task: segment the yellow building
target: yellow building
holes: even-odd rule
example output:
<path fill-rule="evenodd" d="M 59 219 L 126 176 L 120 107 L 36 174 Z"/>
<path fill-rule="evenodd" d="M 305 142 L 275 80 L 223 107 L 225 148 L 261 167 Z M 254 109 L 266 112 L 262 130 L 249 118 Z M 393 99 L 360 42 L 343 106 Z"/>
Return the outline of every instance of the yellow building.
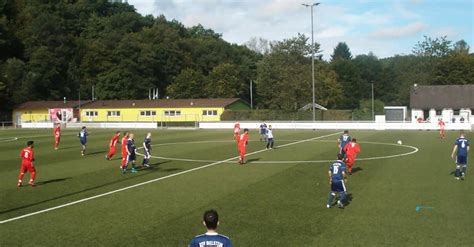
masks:
<path fill-rule="evenodd" d="M 249 109 L 249 105 L 241 99 L 235 98 L 224 98 L 220 99 L 179 99 L 157 100 L 103 100 L 82 102 L 79 108 L 79 102 L 75 101 L 64 102 L 62 101 L 35 101 L 25 102 L 13 110 L 13 118 L 18 126 L 23 122 L 74 122 L 78 121 L 87 122 L 185 122 L 208 121 L 220 121 L 221 114 L 227 109 Z"/>
<path fill-rule="evenodd" d="M 13 116 L 12 118 L 17 126 L 22 124 L 20 123 L 52 122 L 69 122 L 77 120 L 79 116 L 79 102 L 77 101 L 28 101 L 16 107 L 13 111 Z M 90 101 L 84 101 L 80 104 L 86 104 Z"/>
<path fill-rule="evenodd" d="M 220 121 L 220 117 L 226 109 L 249 109 L 249 105 L 245 102 L 237 98 L 225 98 L 221 99 L 174 99 L 152 100 L 104 100 L 94 101 L 81 107 L 81 118 L 82 122 L 184 122 L 207 121 Z"/>

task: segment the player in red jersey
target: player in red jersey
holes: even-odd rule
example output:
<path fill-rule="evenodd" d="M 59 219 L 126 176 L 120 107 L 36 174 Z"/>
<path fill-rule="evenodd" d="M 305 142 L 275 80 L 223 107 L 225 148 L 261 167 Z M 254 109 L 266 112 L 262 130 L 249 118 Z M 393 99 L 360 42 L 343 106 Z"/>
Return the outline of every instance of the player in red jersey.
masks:
<path fill-rule="evenodd" d="M 349 175 L 353 174 L 352 173 L 352 168 L 355 162 L 356 157 L 360 150 L 359 144 L 358 144 L 356 139 L 354 138 L 347 144 L 346 144 L 344 148 L 344 152 L 346 153 L 346 158 L 345 162 L 348 169 Z"/>
<path fill-rule="evenodd" d="M 129 133 L 127 132 L 125 132 L 123 137 L 121 141 L 121 146 L 122 160 L 121 167 L 125 167 L 127 163 L 127 158 L 128 154 L 127 149 L 127 144 L 129 136 Z"/>
<path fill-rule="evenodd" d="M 24 176 L 27 171 L 31 174 L 30 176 L 29 185 L 33 187 L 35 186 L 34 181 L 36 175 L 36 171 L 34 165 L 33 166 L 34 156 L 33 148 L 34 146 L 34 142 L 32 141 L 28 141 L 27 143 L 27 147 L 23 149 L 20 155 L 22 159 L 21 169 L 20 172 L 19 176 L 18 187 L 22 187 L 22 180 Z"/>
<path fill-rule="evenodd" d="M 238 143 L 239 143 L 240 133 L 240 123 L 238 122 L 237 121 L 234 125 L 234 140 Z"/>
<path fill-rule="evenodd" d="M 116 131 L 115 135 L 112 136 L 109 146 L 109 151 L 106 157 L 107 160 L 111 160 L 112 156 L 116 153 L 116 145 L 119 140 L 120 135 L 120 131 Z"/>
<path fill-rule="evenodd" d="M 244 133 L 240 135 L 240 137 L 238 140 L 239 153 L 240 153 L 239 161 L 238 163 L 242 165 L 243 164 L 245 163 L 244 158 L 245 158 L 246 150 L 246 146 L 248 143 L 248 129 L 244 129 Z"/>
<path fill-rule="evenodd" d="M 445 122 L 440 118 L 438 122 L 438 126 L 440 127 L 439 133 L 440 137 L 440 139 L 444 139 L 445 137 Z"/>
<path fill-rule="evenodd" d="M 55 144 L 54 147 L 55 150 L 58 150 L 59 146 L 60 138 L 61 124 L 59 123 L 57 123 L 55 128 L 54 129 Z"/>

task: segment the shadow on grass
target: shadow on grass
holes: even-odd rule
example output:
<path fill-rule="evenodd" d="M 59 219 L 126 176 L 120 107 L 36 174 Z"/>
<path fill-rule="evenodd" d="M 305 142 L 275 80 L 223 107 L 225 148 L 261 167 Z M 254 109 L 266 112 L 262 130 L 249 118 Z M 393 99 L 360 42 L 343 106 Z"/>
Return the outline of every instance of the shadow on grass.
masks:
<path fill-rule="evenodd" d="M 87 150 L 85 155 L 87 156 L 90 155 L 88 156 L 92 155 L 101 154 L 105 155 L 108 153 L 105 151 L 101 151 L 91 152 L 87 152 Z"/>
<path fill-rule="evenodd" d="M 359 172 L 363 170 L 361 167 L 354 167 L 352 171 L 353 174 Z"/>
<path fill-rule="evenodd" d="M 247 163 L 251 163 L 257 161 L 258 161 L 262 158 L 252 158 L 254 159 L 249 159 L 245 162 Z"/>
<path fill-rule="evenodd" d="M 45 185 L 51 183 L 63 182 L 64 181 L 69 179 L 73 179 L 70 177 L 66 177 L 68 178 L 51 179 L 52 180 L 42 181 L 35 183 L 36 186 L 40 186 Z"/>
<path fill-rule="evenodd" d="M 126 176 L 125 178 L 115 181 L 110 182 L 92 187 L 84 189 L 79 191 L 73 192 L 45 200 L 33 203 L 18 207 L 2 211 L 0 211 L 0 214 L 3 214 L 11 212 L 42 204 L 48 202 L 64 198 L 86 192 L 91 191 L 126 181 L 135 179 L 149 174 L 155 172 L 168 172 L 181 171 L 184 169 L 176 168 L 167 168 L 163 169 L 157 166 L 165 163 L 172 162 L 170 161 L 165 161 L 163 162 L 155 163 L 149 168 L 142 169 L 141 173 L 130 175 L 132 174 L 121 174 L 117 168 L 117 175 Z M 59 182 L 73 178 L 65 178 L 61 179 L 56 179 L 50 180 L 43 182 L 43 185 L 48 183 Z"/>

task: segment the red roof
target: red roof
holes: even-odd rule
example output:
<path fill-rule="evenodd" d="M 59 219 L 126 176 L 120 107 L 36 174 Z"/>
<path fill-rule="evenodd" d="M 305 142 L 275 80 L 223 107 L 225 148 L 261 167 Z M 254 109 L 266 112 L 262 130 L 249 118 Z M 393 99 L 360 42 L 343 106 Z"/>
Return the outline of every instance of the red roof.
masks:
<path fill-rule="evenodd" d="M 181 108 L 204 107 L 224 107 L 241 100 L 238 98 L 219 98 L 215 99 L 171 99 L 149 100 L 100 100 L 91 102 L 81 107 L 90 109 L 107 108 Z"/>
<path fill-rule="evenodd" d="M 66 101 L 66 103 L 63 102 L 65 101 L 29 101 L 23 103 L 16 107 L 15 106 L 15 110 L 37 109 L 45 109 L 64 108 L 77 108 L 79 105 L 79 101 Z M 91 101 L 81 101 L 81 105 L 83 105 L 88 103 Z"/>

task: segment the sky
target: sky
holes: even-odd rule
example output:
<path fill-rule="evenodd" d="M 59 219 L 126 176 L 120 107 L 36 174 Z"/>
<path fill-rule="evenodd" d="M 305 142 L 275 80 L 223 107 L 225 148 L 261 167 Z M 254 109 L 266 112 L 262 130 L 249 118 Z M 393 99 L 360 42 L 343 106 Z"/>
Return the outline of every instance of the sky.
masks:
<path fill-rule="evenodd" d="M 320 4 L 314 8 L 314 34 L 315 42 L 320 43 L 324 60 L 329 60 L 335 46 L 340 42 L 346 42 L 350 48 L 353 55 L 365 54 L 372 52 L 380 58 L 388 57 L 398 54 L 410 54 L 414 45 L 419 41 L 423 40 L 424 35 L 432 37 L 447 36 L 448 40 L 457 41 L 463 39 L 474 49 L 474 0 L 319 0 Z M 293 37 L 302 32 L 311 38 L 311 9 L 300 5 L 304 3 L 315 3 L 309 0 L 150 0 L 127 0 L 143 15 L 149 15 L 158 16 L 163 14 L 167 19 L 176 19 L 188 27 L 200 24 L 221 34 L 224 40 L 232 43 L 243 44 L 253 37 L 261 37 L 270 41 L 281 40 Z"/>

